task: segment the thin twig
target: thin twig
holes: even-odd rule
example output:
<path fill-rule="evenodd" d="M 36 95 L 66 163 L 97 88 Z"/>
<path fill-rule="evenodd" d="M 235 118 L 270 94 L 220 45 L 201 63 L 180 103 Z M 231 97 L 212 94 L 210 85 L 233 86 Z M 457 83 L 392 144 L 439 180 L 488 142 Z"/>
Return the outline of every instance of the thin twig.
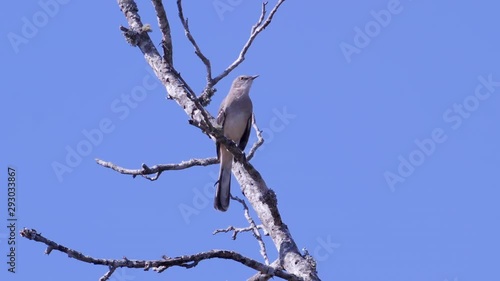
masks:
<path fill-rule="evenodd" d="M 215 93 L 214 87 L 218 82 L 229 74 L 240 64 L 245 60 L 245 56 L 257 35 L 267 27 L 271 22 L 274 15 L 285 0 L 279 0 L 275 6 L 271 11 L 265 22 L 264 19 L 267 12 L 266 9 L 268 2 L 262 2 L 262 10 L 258 20 L 256 24 L 252 26 L 250 36 L 240 52 L 239 57 L 220 74 L 216 78 L 211 79 L 211 83 L 207 83 L 207 85 L 204 91 L 200 96 L 199 99 L 202 105 L 205 106 L 209 104 L 211 100 L 211 98 Z"/>
<path fill-rule="evenodd" d="M 110 266 L 110 268 L 108 272 L 103 276 L 98 280 L 100 281 L 107 281 L 115 271 L 118 268 L 115 266 Z"/>
<path fill-rule="evenodd" d="M 188 19 L 184 17 L 182 5 L 182 0 L 177 0 L 177 5 L 178 9 L 179 17 L 184 28 L 186 36 L 191 43 L 195 49 L 195 53 L 200 59 L 204 64 L 206 68 L 207 74 L 206 81 L 207 79 L 207 88 L 212 82 L 212 73 L 210 60 L 203 54 L 196 41 L 192 35 L 189 28 Z"/>
<path fill-rule="evenodd" d="M 242 62 L 244 61 L 247 52 L 257 35 L 267 27 L 271 22 L 274 15 L 278 9 L 285 0 L 279 0 L 275 7 L 271 11 L 269 15 L 264 23 L 262 23 L 262 19 L 265 17 L 266 11 L 265 7 L 268 3 L 264 1 L 261 15 L 258 20 L 256 24 L 252 27 L 250 36 L 246 43 L 243 47 L 237 59 L 227 68 L 219 75 L 213 79 L 213 85 L 216 85 L 221 79 L 225 77 Z"/>
<path fill-rule="evenodd" d="M 99 159 L 94 160 L 101 166 L 109 168 L 122 174 L 132 175 L 134 177 L 138 176 L 142 176 L 152 181 L 157 180 L 163 171 L 172 170 L 181 170 L 189 168 L 195 166 L 206 166 L 215 164 L 219 162 L 215 156 L 211 158 L 197 159 L 192 159 L 175 164 L 161 164 L 150 167 L 145 164 L 141 164 L 142 169 L 129 169 L 121 167 L 111 162 L 104 161 Z M 157 174 L 153 177 L 148 177 L 152 174 Z"/>
<path fill-rule="evenodd" d="M 227 259 L 233 260 L 249 267 L 262 273 L 269 274 L 288 280 L 301 280 L 296 276 L 279 269 L 274 268 L 242 255 L 234 251 L 222 250 L 212 250 L 210 251 L 170 258 L 166 257 L 160 260 L 132 260 L 125 257 L 119 260 L 94 258 L 50 240 L 46 238 L 33 229 L 24 228 L 20 232 L 21 236 L 28 239 L 45 244 L 50 248 L 65 253 L 69 257 L 80 261 L 97 265 L 101 265 L 110 266 L 110 272 L 112 267 L 117 268 L 140 268 L 147 269 L 151 268 L 156 271 L 161 272 L 166 269 L 175 266 L 179 266 L 189 268 L 194 266 L 201 261 L 214 258 Z"/>
<path fill-rule="evenodd" d="M 253 113 L 252 118 L 252 125 L 255 131 L 256 131 L 257 139 L 257 140 L 253 145 L 248 154 L 247 159 L 247 160 L 251 160 L 253 157 L 258 148 L 264 143 L 264 139 L 262 135 L 262 131 L 258 128 L 256 121 L 255 115 Z"/>
<path fill-rule="evenodd" d="M 253 234 L 256 239 L 257 240 L 260 247 L 260 252 L 263 257 L 266 264 L 267 265 L 269 265 L 269 260 L 267 254 L 265 243 L 264 243 L 260 232 L 258 227 L 253 219 L 250 215 L 249 209 L 244 200 L 237 197 L 238 196 L 232 196 L 231 194 L 231 198 L 241 203 L 244 209 L 244 213 L 245 217 L 250 225 L 251 229 L 253 230 Z"/>
<path fill-rule="evenodd" d="M 263 2 L 262 5 L 261 15 L 257 23 L 252 27 L 251 34 L 253 34 L 256 30 L 262 23 L 264 19 L 267 12 L 266 9 L 266 7 L 268 3 L 267 1 L 265 2 Z"/>
<path fill-rule="evenodd" d="M 213 232 L 213 235 L 220 233 L 225 233 L 233 231 L 232 237 L 230 237 L 234 240 L 236 240 L 238 234 L 242 232 L 248 232 L 253 231 L 253 227 L 251 226 L 246 227 L 242 228 L 237 228 L 233 226 L 230 226 L 225 229 L 218 229 Z M 262 224 L 258 225 L 257 224 L 257 228 L 264 231 L 265 232 L 266 231 Z"/>
<path fill-rule="evenodd" d="M 207 83 L 203 91 L 201 96 L 211 96 L 215 93 L 215 89 L 213 88 L 213 84 L 211 64 L 209 59 L 204 55 L 191 33 L 189 28 L 188 19 L 184 17 L 182 4 L 182 0 L 178 0 L 177 2 L 179 17 L 182 24 L 184 28 L 185 34 L 188 39 L 193 46 L 195 50 L 195 54 L 198 56 L 205 66 L 207 74 L 206 79 Z M 203 107 L 209 104 L 205 103 L 206 99 L 197 99 Z"/>

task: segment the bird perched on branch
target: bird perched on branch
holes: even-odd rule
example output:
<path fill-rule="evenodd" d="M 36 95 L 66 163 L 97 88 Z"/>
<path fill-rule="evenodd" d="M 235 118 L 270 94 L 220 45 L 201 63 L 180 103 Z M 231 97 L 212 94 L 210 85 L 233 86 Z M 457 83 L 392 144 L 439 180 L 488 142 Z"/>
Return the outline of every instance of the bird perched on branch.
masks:
<path fill-rule="evenodd" d="M 248 142 L 252 124 L 253 105 L 249 95 L 250 88 L 254 80 L 258 75 L 253 76 L 243 75 L 236 78 L 233 82 L 230 91 L 221 104 L 217 118 L 217 123 L 222 126 L 224 136 L 235 142 L 243 152 Z M 214 202 L 214 208 L 220 211 L 225 211 L 229 208 L 230 194 L 231 172 L 233 157 L 232 153 L 228 151 L 223 144 L 217 142 L 217 155 L 220 162 L 220 169 L 218 181 L 215 183 L 216 187 Z"/>

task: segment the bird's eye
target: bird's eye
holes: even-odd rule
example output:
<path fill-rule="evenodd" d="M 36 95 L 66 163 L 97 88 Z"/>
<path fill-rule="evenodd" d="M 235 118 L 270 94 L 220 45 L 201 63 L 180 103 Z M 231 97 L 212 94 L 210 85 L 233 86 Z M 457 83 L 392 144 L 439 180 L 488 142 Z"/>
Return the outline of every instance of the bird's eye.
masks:
<path fill-rule="evenodd" d="M 240 80 L 246 80 L 246 77 L 242 76 L 241 78 L 240 76 Z"/>

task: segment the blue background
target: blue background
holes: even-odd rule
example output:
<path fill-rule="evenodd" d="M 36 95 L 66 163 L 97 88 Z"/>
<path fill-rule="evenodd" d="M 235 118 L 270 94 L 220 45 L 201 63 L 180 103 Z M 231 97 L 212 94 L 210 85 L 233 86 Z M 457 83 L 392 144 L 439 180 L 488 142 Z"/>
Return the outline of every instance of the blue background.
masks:
<path fill-rule="evenodd" d="M 360 0 L 356 1 L 286 1 L 276 15 L 272 24 L 256 39 L 243 64 L 217 85 L 218 91 L 208 109 L 214 115 L 233 78 L 240 74 L 260 74 L 252 89 L 256 118 L 267 140 L 252 162 L 278 196 L 280 211 L 300 249 L 305 247 L 316 259 L 322 280 L 357 281 L 427 281 L 497 280 L 500 257 L 499 151 L 500 87 L 481 88 L 479 93 L 489 96 L 480 100 L 474 95 L 482 77 L 500 82 L 499 4 L 494 1 L 458 1 Z M 232 241 L 229 234 L 212 235 L 213 229 L 247 225 L 240 206 L 233 202 L 227 214 L 213 210 L 211 188 L 219 168 L 215 165 L 165 173 L 155 182 L 119 174 L 95 164 L 95 157 L 129 168 L 215 156 L 214 143 L 187 122 L 187 116 L 175 102 L 165 99 L 165 89 L 154 79 L 139 50 L 127 44 L 118 28 L 127 24 L 115 1 L 43 1 L 6 1 L 0 29 L 2 87 L 0 163 L 2 224 L 7 225 L 7 166 L 17 168 L 17 227 L 35 228 L 50 239 L 94 257 L 116 259 L 157 259 L 215 249 L 232 249 L 261 261 L 256 240 L 247 233 Z M 191 30 L 217 75 L 236 58 L 260 12 L 261 1 L 185 1 L 184 14 L 189 18 Z M 0 226 L 0 279 L 5 280 L 98 280 L 108 269 L 70 259 L 60 252 L 44 255 L 45 246 L 17 236 L 16 274 L 7 273 L 8 229 Z M 192 269 L 172 268 L 161 274 L 131 269 L 118 269 L 111 280 L 243 280 L 254 272 L 235 262 L 211 259 Z M 183 33 L 174 1 L 164 1 L 172 29 L 175 66 L 198 93 L 204 88 L 205 70 Z M 144 23 L 151 23 L 155 44 L 161 39 L 151 1 L 141 1 L 138 6 Z M 89 146 L 84 132 L 97 132 L 101 122 L 108 122 L 112 129 Z M 80 147 L 86 154 L 68 166 L 67 153 Z M 53 169 L 56 162 L 72 170 L 58 175 Z M 267 237 L 268 253 L 273 261 L 277 251 Z M 434 129 L 443 132 L 440 144 L 432 139 Z M 180 210 L 188 205 L 194 213 L 184 216 Z M 240 195 L 238 184 L 233 180 L 233 194 Z M 127 104 L 123 98 L 134 94 L 138 97 Z M 465 102 L 463 115 L 454 109 Z M 399 180 L 387 182 L 389 173 Z M 424 150 L 415 142 L 428 144 Z M 221 3 L 228 9 L 216 10 Z"/>

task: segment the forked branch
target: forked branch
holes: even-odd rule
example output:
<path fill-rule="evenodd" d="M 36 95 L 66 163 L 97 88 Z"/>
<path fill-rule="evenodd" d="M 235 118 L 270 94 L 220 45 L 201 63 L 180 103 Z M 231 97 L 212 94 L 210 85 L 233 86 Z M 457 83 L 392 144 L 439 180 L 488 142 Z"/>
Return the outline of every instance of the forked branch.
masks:
<path fill-rule="evenodd" d="M 206 67 L 207 74 L 206 78 L 207 82 L 205 88 L 199 98 L 200 103 L 204 106 L 209 105 L 211 98 L 215 93 L 215 89 L 213 87 L 221 80 L 229 74 L 240 64 L 245 60 L 245 56 L 256 37 L 262 31 L 271 23 L 273 17 L 285 0 L 279 0 L 269 14 L 266 20 L 264 21 L 267 12 L 266 7 L 269 2 L 263 2 L 260 16 L 256 24 L 252 26 L 250 36 L 240 52 L 236 60 L 232 63 L 220 74 L 216 77 L 212 79 L 212 72 L 210 60 L 203 54 L 198 44 L 192 35 L 188 24 L 188 20 L 184 16 L 182 5 L 182 0 L 177 0 L 177 2 L 179 17 L 184 28 L 186 36 L 195 49 L 196 54 Z"/>
<path fill-rule="evenodd" d="M 228 228 L 224 229 L 218 229 L 213 232 L 214 235 L 218 233 L 222 233 L 222 232 L 226 233 L 232 231 L 233 231 L 232 239 L 235 240 L 238 233 L 243 232 L 252 231 L 252 233 L 258 242 L 260 248 L 260 252 L 265 261 L 267 265 L 269 265 L 269 261 L 266 249 L 266 247 L 261 235 L 260 230 L 261 229 L 266 233 L 267 233 L 265 229 L 262 225 L 257 225 L 253 219 L 250 215 L 249 209 L 244 200 L 241 199 L 235 196 L 231 196 L 231 200 L 232 199 L 239 202 L 243 207 L 244 211 L 244 215 L 247 220 L 249 224 L 249 227 L 243 228 L 237 228 L 233 226 L 229 226 Z"/>
<path fill-rule="evenodd" d="M 158 164 L 151 167 L 144 163 L 142 164 L 140 169 L 130 169 L 119 166 L 111 162 L 95 158 L 96 163 L 104 167 L 109 168 L 119 173 L 127 175 L 131 175 L 135 178 L 137 176 L 141 176 L 151 181 L 156 181 L 163 172 L 166 171 L 182 170 L 196 166 L 207 166 L 219 163 L 218 159 L 215 156 L 210 158 L 196 158 L 178 163 L 166 164 Z M 259 147 L 265 142 L 262 136 L 262 132 L 257 126 L 254 116 L 252 120 L 254 130 L 256 131 L 257 139 L 250 150 L 246 159 L 250 161 Z"/>
<path fill-rule="evenodd" d="M 160 260 L 132 260 L 125 257 L 122 259 L 106 259 L 96 258 L 89 256 L 65 246 L 57 243 L 43 236 L 35 230 L 25 228 L 20 231 L 20 235 L 25 238 L 48 245 L 45 252 L 48 255 L 54 250 L 67 254 L 71 258 L 84 262 L 98 265 L 109 266 L 109 271 L 99 280 L 106 280 L 110 278 L 114 271 L 118 268 L 141 268 L 145 270 L 153 269 L 154 271 L 161 272 L 173 266 L 178 266 L 188 268 L 194 267 L 201 261 L 214 258 L 227 259 L 235 261 L 249 267 L 262 273 L 282 278 L 286 280 L 301 280 L 295 276 L 282 270 L 273 268 L 250 258 L 244 256 L 236 252 L 227 250 L 213 250 L 190 255 L 186 255 L 177 257 L 169 257 L 165 256 Z"/>
<path fill-rule="evenodd" d="M 275 14 L 278 10 L 280 6 L 284 3 L 285 0 L 279 0 L 269 14 L 266 20 L 263 21 L 267 12 L 266 9 L 268 2 L 262 2 L 262 11 L 258 21 L 252 28 L 251 31 L 250 36 L 240 52 L 240 53 L 237 59 L 223 71 L 223 72 L 213 79 L 212 84 L 215 85 L 222 79 L 228 75 L 231 72 L 245 60 L 245 56 L 250 47 L 257 36 L 261 32 L 270 24 Z M 204 97 L 200 95 L 200 100 L 202 100 L 202 105 Z"/>
<path fill-rule="evenodd" d="M 184 28 L 186 36 L 195 49 L 195 53 L 200 59 L 202 61 L 206 68 L 207 74 L 206 78 L 207 82 L 207 87 L 213 88 L 212 87 L 212 73 L 210 60 L 203 54 L 201 50 L 196 41 L 192 35 L 189 28 L 188 19 L 184 17 L 184 15 L 182 5 L 182 0 L 177 0 L 177 5 L 178 9 L 179 17 Z"/>
<path fill-rule="evenodd" d="M 150 167 L 143 163 L 141 166 L 141 169 L 130 169 L 124 168 L 115 164 L 111 162 L 104 161 L 100 159 L 95 159 L 98 164 L 104 167 L 109 168 L 113 170 L 122 174 L 131 175 L 135 178 L 137 176 L 141 176 L 152 181 L 157 180 L 163 171 L 172 170 L 181 170 L 196 166 L 206 166 L 218 163 L 218 159 L 214 157 L 210 158 L 196 159 L 191 159 L 187 161 L 183 161 L 179 163 L 173 164 L 160 164 Z M 154 177 L 150 177 L 150 175 L 154 174 L 156 175 Z"/>

